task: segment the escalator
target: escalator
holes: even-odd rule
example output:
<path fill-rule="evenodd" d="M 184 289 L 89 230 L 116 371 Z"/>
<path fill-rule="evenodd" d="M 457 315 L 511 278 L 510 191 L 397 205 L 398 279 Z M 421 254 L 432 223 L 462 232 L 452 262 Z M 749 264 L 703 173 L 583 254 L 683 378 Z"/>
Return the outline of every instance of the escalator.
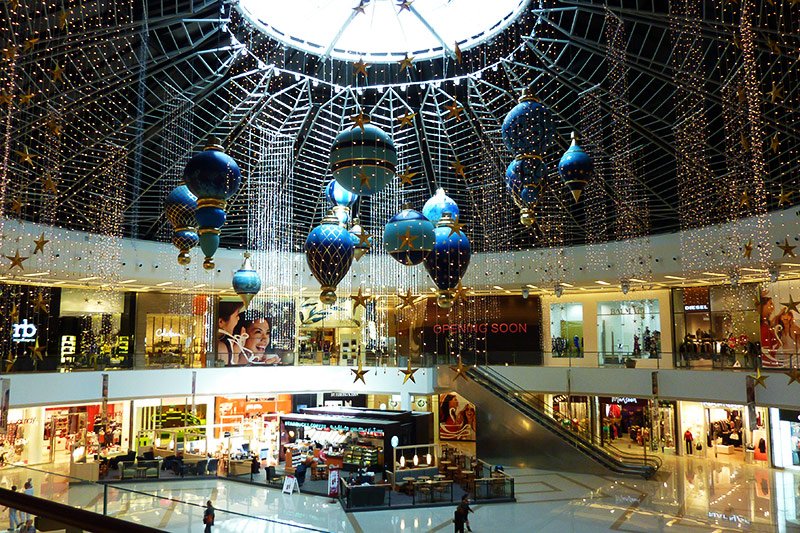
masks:
<path fill-rule="evenodd" d="M 467 373 L 470 379 L 456 379 L 453 383 L 454 390 L 475 404 L 477 408 L 478 435 L 476 445 L 478 457 L 495 464 L 517 464 L 537 468 L 604 475 L 611 473 L 648 478 L 652 477 L 661 465 L 661 460 L 653 455 L 648 456 L 642 447 L 642 454 L 628 452 L 606 443 L 602 443 L 590 434 L 578 433 L 564 426 L 558 419 L 561 415 L 555 412 L 534 394 L 523 390 L 507 378 L 490 367 L 471 367 Z"/>

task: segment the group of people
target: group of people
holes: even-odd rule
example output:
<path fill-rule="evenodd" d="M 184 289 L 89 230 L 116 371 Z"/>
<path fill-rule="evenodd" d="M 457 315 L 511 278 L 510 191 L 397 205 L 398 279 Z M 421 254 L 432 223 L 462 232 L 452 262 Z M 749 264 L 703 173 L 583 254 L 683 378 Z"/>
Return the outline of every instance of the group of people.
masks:
<path fill-rule="evenodd" d="M 242 311 L 244 305 L 240 302 L 228 302 L 224 301 L 219 303 L 218 322 L 218 335 L 217 356 L 220 363 L 227 366 L 234 365 L 246 365 L 255 364 L 262 365 L 281 364 L 281 358 L 278 354 L 272 353 L 272 325 L 270 320 L 259 311 L 251 310 Z"/>
<path fill-rule="evenodd" d="M 8 507 L 6 508 L 9 512 L 9 531 L 12 531 L 24 533 L 35 533 L 36 529 L 35 529 L 33 517 L 31 514 Z M 30 496 L 34 496 L 34 491 L 31 477 L 24 483 L 23 493 Z M 11 487 L 11 492 L 17 492 L 18 487 L 15 485 Z"/>

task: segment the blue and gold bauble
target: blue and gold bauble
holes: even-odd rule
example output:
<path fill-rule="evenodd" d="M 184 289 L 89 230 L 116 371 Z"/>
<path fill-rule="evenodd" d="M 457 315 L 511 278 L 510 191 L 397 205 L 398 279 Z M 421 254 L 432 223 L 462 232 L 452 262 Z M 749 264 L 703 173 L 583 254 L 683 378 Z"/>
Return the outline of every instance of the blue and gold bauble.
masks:
<path fill-rule="evenodd" d="M 417 211 L 406 207 L 399 213 L 392 217 L 385 227 L 383 237 L 385 250 L 393 258 L 403 264 L 408 266 L 420 264 L 431 251 L 435 243 L 434 226 L 427 218 Z"/>
<path fill-rule="evenodd" d="M 553 138 L 554 128 L 551 112 L 548 108 L 539 102 L 537 98 L 525 91 L 520 98 L 518 103 L 506 116 L 502 125 L 502 138 L 507 148 L 513 155 L 518 156 L 525 154 L 534 155 L 543 155 Z"/>
<path fill-rule="evenodd" d="M 452 219 L 458 219 L 460 213 L 457 205 L 445 192 L 443 188 L 438 188 L 435 194 L 423 205 L 422 213 L 433 225 L 437 224 L 442 217 L 443 212 L 449 212 Z"/>
<path fill-rule="evenodd" d="M 331 179 L 326 186 L 325 191 L 326 197 L 332 206 L 340 205 L 341 206 L 352 207 L 358 199 L 358 195 L 343 188 L 335 179 Z"/>
<path fill-rule="evenodd" d="M 335 216 L 329 214 L 323 219 L 321 224 L 313 229 L 308 235 L 305 245 L 305 250 L 308 266 L 315 278 L 321 285 L 320 302 L 329 305 L 335 303 L 337 298 L 335 291 L 337 285 L 347 273 L 352 263 L 354 255 L 354 243 L 351 235 L 347 230 L 340 226 Z"/>
<path fill-rule="evenodd" d="M 514 201 L 521 211 L 520 220 L 523 225 L 528 226 L 534 224 L 534 210 L 543 187 L 543 177 L 546 166 L 538 156 L 524 157 L 512 161 L 507 168 L 505 178 L 506 186 Z"/>
<path fill-rule="evenodd" d="M 239 295 L 244 304 L 244 309 L 247 309 L 254 296 L 257 295 L 261 288 L 261 281 L 258 274 L 251 265 L 249 253 L 245 253 L 242 267 L 234 273 L 232 280 L 232 286 L 237 295 Z"/>
<path fill-rule="evenodd" d="M 425 259 L 425 266 L 431 278 L 439 290 L 437 296 L 437 306 L 444 308 L 451 308 L 454 298 L 453 291 L 458 285 L 468 267 L 471 257 L 471 247 L 470 242 L 465 233 L 460 229 L 460 225 L 450 216 L 449 212 L 445 212 L 435 229 L 435 244 L 433 250 Z"/>
<path fill-rule="evenodd" d="M 370 196 L 382 190 L 394 176 L 397 163 L 397 153 L 391 136 L 372 124 L 364 124 L 341 132 L 336 137 L 331 148 L 330 159 L 331 171 L 338 184 L 346 190 L 361 196 Z"/>
<path fill-rule="evenodd" d="M 183 179 L 188 188 L 197 198 L 197 209 L 195 214 L 198 230 L 200 246 L 205 255 L 203 267 L 210 270 L 214 268 L 213 256 L 219 245 L 221 228 L 226 220 L 226 210 L 227 200 L 238 190 L 241 183 L 241 172 L 235 161 L 223 151 L 218 139 L 212 138 L 202 152 L 197 153 L 188 163 L 184 171 Z"/>
<path fill-rule="evenodd" d="M 372 245 L 372 237 L 367 234 L 366 233 L 360 223 L 359 219 L 357 217 L 353 219 L 353 224 L 349 230 L 349 232 L 352 238 L 354 246 L 354 256 L 357 262 L 367 253 Z"/>
<path fill-rule="evenodd" d="M 571 144 L 567 151 L 562 156 L 558 165 L 558 171 L 561 178 L 572 194 L 576 203 L 578 202 L 585 187 L 593 172 L 593 162 L 590 156 L 577 144 L 575 134 L 573 131 Z"/>
<path fill-rule="evenodd" d="M 186 185 L 180 185 L 171 191 L 165 201 L 165 214 L 173 229 L 172 244 L 181 251 L 178 256 L 178 263 L 182 265 L 188 265 L 190 261 L 189 251 L 198 244 L 199 239 L 196 228 L 195 212 L 197 208 L 197 197 L 191 193 Z"/>

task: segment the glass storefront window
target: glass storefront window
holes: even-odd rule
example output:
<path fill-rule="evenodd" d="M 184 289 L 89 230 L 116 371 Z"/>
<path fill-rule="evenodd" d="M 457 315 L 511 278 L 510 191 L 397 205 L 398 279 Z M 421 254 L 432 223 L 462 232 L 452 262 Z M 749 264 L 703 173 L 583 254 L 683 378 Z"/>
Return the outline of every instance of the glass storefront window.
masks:
<path fill-rule="evenodd" d="M 553 357 L 583 357 L 583 305 L 579 303 L 550 304 L 550 321 L 551 351 Z"/>
<path fill-rule="evenodd" d="M 145 355 L 148 366 L 173 367 L 202 367 L 205 353 L 204 346 L 204 322 L 202 316 L 161 314 L 155 314 L 147 313 L 147 321 L 145 343 Z"/>
<path fill-rule="evenodd" d="M 605 364 L 616 362 L 620 363 L 629 358 L 656 358 L 660 356 L 661 344 L 659 299 L 646 299 L 644 300 L 633 300 L 602 302 L 597 303 L 597 313 L 598 341 L 601 363 Z"/>

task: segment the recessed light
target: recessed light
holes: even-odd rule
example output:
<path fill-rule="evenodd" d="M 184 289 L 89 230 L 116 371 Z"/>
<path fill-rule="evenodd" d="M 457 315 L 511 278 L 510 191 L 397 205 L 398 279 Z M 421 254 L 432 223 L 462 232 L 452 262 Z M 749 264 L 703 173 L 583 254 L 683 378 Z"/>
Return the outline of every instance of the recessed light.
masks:
<path fill-rule="evenodd" d="M 538 287 L 534 285 L 530 284 L 525 285 L 529 288 L 534 289 L 538 289 Z"/>
<path fill-rule="evenodd" d="M 90 281 L 100 279 L 100 277 L 98 276 L 89 276 L 91 277 L 79 278 L 78 281 Z"/>
<path fill-rule="evenodd" d="M 171 285 L 175 282 L 169 281 L 165 281 L 167 282 L 164 282 L 156 284 L 156 286 L 162 287 L 170 285 Z"/>
<path fill-rule="evenodd" d="M 50 273 L 49 271 L 45 271 L 43 272 L 39 272 L 35 273 L 25 274 L 24 277 L 39 277 L 49 275 Z"/>
<path fill-rule="evenodd" d="M 702 272 L 702 274 L 710 276 L 721 277 L 729 277 L 727 276 L 729 275 L 725 274 L 710 272 Z"/>
<path fill-rule="evenodd" d="M 601 285 L 606 286 L 610 285 L 610 283 L 605 281 L 599 280 L 598 280 L 594 283 Z"/>
<path fill-rule="evenodd" d="M 646 281 L 644 280 L 639 279 L 635 278 L 629 278 L 629 281 L 639 283 L 646 283 Z"/>
<path fill-rule="evenodd" d="M 680 280 L 686 280 L 686 278 L 677 276 L 666 275 L 663 277 L 667 279 Z"/>
<path fill-rule="evenodd" d="M 574 285 L 569 283 L 563 282 L 561 282 L 560 285 L 570 288 L 574 287 Z"/>
<path fill-rule="evenodd" d="M 206 286 L 206 284 L 205 283 L 201 283 L 196 285 L 195 285 L 191 288 L 201 288 Z"/>
<path fill-rule="evenodd" d="M 504 288 L 500 286 L 494 285 L 496 286 L 493 286 L 494 289 L 499 290 L 504 290 Z"/>
<path fill-rule="evenodd" d="M 119 284 L 126 284 L 133 283 L 137 281 L 136 279 L 127 279 L 129 280 L 124 280 L 119 282 Z"/>

